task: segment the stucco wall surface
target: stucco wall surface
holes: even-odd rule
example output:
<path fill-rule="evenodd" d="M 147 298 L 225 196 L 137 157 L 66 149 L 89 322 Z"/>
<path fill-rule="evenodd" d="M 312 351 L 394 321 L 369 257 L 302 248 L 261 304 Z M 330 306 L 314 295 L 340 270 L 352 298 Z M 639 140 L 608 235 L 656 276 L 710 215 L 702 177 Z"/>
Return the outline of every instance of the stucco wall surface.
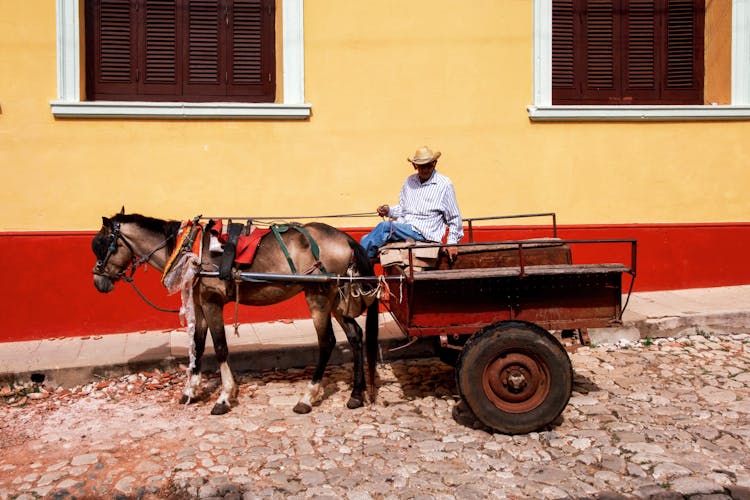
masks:
<path fill-rule="evenodd" d="M 745 122 L 643 123 L 531 123 L 525 107 L 532 102 L 532 9 L 529 0 L 480 0 L 468 3 L 440 0 L 360 2 L 307 0 L 304 5 L 305 100 L 312 105 L 312 117 L 303 121 L 229 120 L 55 119 L 48 104 L 57 97 L 55 2 L 0 0 L 0 160 L 5 176 L 0 191 L 4 216 L 0 221 L 0 231 L 92 230 L 98 228 L 100 215 L 111 215 L 123 205 L 129 210 L 162 217 L 187 218 L 196 214 L 259 215 L 333 214 L 371 211 L 378 203 L 395 201 L 401 181 L 412 171 L 405 157 L 425 143 L 444 152 L 437 169 L 453 178 L 463 213 L 472 216 L 556 210 L 561 224 L 596 224 L 745 221 L 750 210 L 748 162 L 750 124 Z M 364 226 L 361 220 L 341 220 L 340 226 Z"/>

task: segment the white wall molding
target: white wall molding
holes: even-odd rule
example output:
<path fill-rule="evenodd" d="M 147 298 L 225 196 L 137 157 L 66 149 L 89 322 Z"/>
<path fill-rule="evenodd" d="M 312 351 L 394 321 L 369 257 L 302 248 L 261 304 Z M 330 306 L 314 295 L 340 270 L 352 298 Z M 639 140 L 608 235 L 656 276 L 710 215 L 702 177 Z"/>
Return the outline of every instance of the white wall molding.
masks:
<path fill-rule="evenodd" d="M 721 106 L 607 106 L 561 106 L 528 106 L 527 110 L 532 121 L 710 121 L 743 120 L 750 119 L 750 105 L 740 106 L 731 105 Z"/>

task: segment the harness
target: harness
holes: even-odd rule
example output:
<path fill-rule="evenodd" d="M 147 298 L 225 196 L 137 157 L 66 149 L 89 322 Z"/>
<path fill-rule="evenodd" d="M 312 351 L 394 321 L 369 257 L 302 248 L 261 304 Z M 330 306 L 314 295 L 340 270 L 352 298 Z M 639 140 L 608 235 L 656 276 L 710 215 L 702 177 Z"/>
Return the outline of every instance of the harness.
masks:
<path fill-rule="evenodd" d="M 303 226 L 296 224 L 286 224 L 280 225 L 272 224 L 271 230 L 279 244 L 289 264 L 292 274 L 297 274 L 296 268 L 292 260 L 287 247 L 282 238 L 281 234 L 288 231 L 289 229 L 293 229 L 297 231 L 305 237 L 310 245 L 312 254 L 316 261 L 312 268 L 306 271 L 304 274 L 309 274 L 318 268 L 321 273 L 327 274 L 327 271 L 320 260 L 320 252 L 319 247 L 314 239 L 307 230 Z"/>

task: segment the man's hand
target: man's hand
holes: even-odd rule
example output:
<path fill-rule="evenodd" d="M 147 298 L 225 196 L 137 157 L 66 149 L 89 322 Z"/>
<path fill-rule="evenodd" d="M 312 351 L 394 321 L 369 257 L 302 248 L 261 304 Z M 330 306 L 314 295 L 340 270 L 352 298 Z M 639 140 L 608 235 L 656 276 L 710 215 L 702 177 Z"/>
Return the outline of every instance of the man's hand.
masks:
<path fill-rule="evenodd" d="M 377 208 L 377 212 L 379 216 L 384 217 L 388 215 L 389 211 L 389 205 L 385 204 L 378 207 Z"/>
<path fill-rule="evenodd" d="M 454 262 L 456 259 L 458 255 L 458 248 L 455 246 L 448 246 L 443 249 L 447 255 L 450 262 Z"/>

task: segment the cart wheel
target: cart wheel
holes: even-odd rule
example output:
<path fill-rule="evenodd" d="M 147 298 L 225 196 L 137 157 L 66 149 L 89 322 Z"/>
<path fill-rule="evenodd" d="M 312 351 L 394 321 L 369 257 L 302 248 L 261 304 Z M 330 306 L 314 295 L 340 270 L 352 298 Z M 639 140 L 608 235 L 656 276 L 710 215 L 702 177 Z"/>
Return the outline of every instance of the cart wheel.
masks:
<path fill-rule="evenodd" d="M 562 345 L 549 332 L 534 324 L 516 321 L 508 321 L 489 326 L 474 334 L 464 347 L 456 366 L 457 384 L 460 394 L 480 421 L 499 432 L 514 434 L 531 432 L 551 423 L 560 415 L 565 408 L 571 395 L 573 375 L 570 359 Z"/>

